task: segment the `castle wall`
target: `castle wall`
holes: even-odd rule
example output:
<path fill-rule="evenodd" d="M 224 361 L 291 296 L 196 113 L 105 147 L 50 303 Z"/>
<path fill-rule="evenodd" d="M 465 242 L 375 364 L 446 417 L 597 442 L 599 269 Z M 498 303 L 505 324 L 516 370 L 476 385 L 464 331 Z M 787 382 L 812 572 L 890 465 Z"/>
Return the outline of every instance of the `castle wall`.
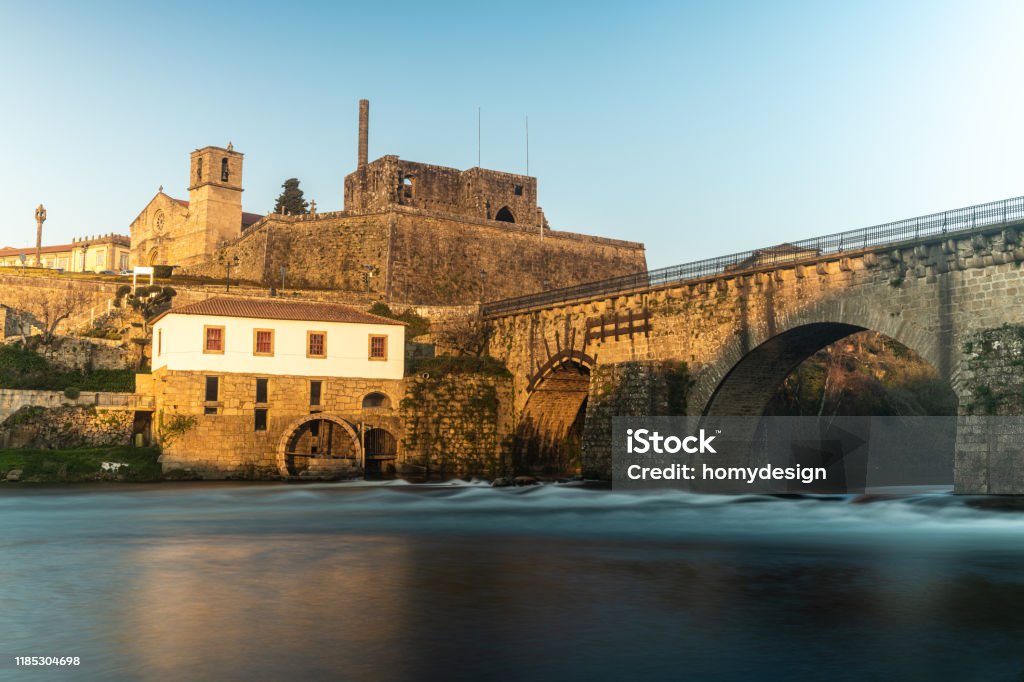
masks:
<path fill-rule="evenodd" d="M 233 277 L 274 287 L 280 284 L 280 267 L 285 266 L 288 287 L 337 289 L 359 292 L 392 302 L 420 305 L 467 305 L 483 300 L 493 300 L 647 270 L 643 244 L 548 230 L 538 228 L 493 221 L 476 221 L 414 208 L 398 207 L 387 213 L 356 215 L 343 212 L 308 216 L 270 216 L 218 252 L 218 256 L 207 263 L 180 269 L 180 274 L 223 278 L 225 270 L 218 257 L 221 253 L 229 260 L 237 256 L 240 264 L 232 269 Z"/>

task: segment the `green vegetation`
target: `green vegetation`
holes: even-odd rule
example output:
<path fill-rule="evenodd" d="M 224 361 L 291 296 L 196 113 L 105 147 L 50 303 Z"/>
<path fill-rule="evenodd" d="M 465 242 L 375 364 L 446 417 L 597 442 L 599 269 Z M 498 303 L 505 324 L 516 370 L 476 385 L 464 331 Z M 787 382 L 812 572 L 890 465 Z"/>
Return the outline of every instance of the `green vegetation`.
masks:
<path fill-rule="evenodd" d="M 772 399 L 766 411 L 767 415 L 806 416 L 820 415 L 927 416 L 956 415 L 957 399 L 950 386 L 939 376 L 937 371 L 906 346 L 880 334 L 862 331 L 823 349 L 802 363 L 785 380 Z"/>
<path fill-rule="evenodd" d="M 474 374 L 495 377 L 512 377 L 504 363 L 490 356 L 464 356 L 440 356 L 416 360 L 410 367 L 410 374 L 428 373 L 433 376 L 443 376 L 455 374 Z"/>
<path fill-rule="evenodd" d="M 396 313 L 387 305 L 381 302 L 373 303 L 368 313 L 402 322 L 407 325 L 406 334 L 406 340 L 411 340 L 417 337 L 427 334 L 430 330 L 430 323 L 428 319 L 417 314 L 412 309 L 408 309 L 401 313 Z"/>
<path fill-rule="evenodd" d="M 147 320 L 170 308 L 172 300 L 177 294 L 176 290 L 168 286 L 153 285 L 139 287 L 133 292 L 131 286 L 123 285 L 118 288 L 113 304 L 116 307 L 121 307 L 125 303 L 140 314 L 143 318 Z"/>
<path fill-rule="evenodd" d="M 69 390 L 90 391 L 135 392 L 135 369 L 120 369 L 116 370 L 104 369 L 81 372 L 58 369 L 45 358 L 29 348 L 19 345 L 10 344 L 0 346 L 0 388 L 65 391 Z"/>
<path fill-rule="evenodd" d="M 116 472 L 120 480 L 135 481 L 155 481 L 161 479 L 161 466 L 157 461 L 159 450 L 155 448 L 136 448 L 129 446 L 82 448 L 56 450 L 0 449 L 0 473 L 21 469 L 21 482 L 77 482 L 113 478 L 113 473 L 102 471 L 102 462 L 115 462 L 129 465 Z"/>
<path fill-rule="evenodd" d="M 175 414 L 166 419 L 162 409 L 157 416 L 158 424 L 158 428 L 160 435 L 160 442 L 163 447 L 167 447 L 175 440 L 196 426 L 197 422 L 196 416 Z"/>
<path fill-rule="evenodd" d="M 274 213 L 286 213 L 289 215 L 300 215 L 307 214 L 309 204 L 304 198 L 304 192 L 299 186 L 301 181 L 296 178 L 288 178 L 282 185 L 283 191 L 277 199 L 274 209 Z"/>

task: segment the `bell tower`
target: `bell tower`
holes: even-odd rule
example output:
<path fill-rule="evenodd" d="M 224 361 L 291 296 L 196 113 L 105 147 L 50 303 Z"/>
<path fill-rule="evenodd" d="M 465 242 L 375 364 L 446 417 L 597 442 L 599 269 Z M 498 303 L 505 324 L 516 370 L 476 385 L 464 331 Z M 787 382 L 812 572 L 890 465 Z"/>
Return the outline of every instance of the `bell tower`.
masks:
<path fill-rule="evenodd" d="M 205 254 L 211 255 L 223 242 L 240 236 L 242 224 L 242 182 L 243 154 L 234 150 L 233 145 L 229 142 L 226 148 L 208 146 L 191 152 L 189 191 L 189 222 L 194 221 L 195 229 L 203 234 Z"/>

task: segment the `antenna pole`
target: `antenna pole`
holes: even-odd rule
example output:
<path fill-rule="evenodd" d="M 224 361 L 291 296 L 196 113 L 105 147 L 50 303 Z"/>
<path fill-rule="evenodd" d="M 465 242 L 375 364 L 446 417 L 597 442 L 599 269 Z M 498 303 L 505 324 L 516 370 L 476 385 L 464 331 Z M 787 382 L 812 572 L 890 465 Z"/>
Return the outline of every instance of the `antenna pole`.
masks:
<path fill-rule="evenodd" d="M 529 176 L 529 129 L 528 114 L 525 118 L 525 131 L 526 153 L 526 175 Z"/>
<path fill-rule="evenodd" d="M 481 168 L 481 107 L 478 106 L 478 161 L 477 166 Z"/>

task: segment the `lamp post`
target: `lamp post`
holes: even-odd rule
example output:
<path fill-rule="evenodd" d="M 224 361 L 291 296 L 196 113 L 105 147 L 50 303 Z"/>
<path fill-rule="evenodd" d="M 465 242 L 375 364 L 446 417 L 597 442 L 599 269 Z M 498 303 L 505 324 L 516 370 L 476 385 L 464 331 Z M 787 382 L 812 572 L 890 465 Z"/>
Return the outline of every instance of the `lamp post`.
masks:
<path fill-rule="evenodd" d="M 223 253 L 219 260 L 225 265 L 226 271 L 226 292 L 230 292 L 230 280 L 231 268 L 233 265 L 237 267 L 240 261 L 237 255 L 232 256 L 229 260 Z"/>

